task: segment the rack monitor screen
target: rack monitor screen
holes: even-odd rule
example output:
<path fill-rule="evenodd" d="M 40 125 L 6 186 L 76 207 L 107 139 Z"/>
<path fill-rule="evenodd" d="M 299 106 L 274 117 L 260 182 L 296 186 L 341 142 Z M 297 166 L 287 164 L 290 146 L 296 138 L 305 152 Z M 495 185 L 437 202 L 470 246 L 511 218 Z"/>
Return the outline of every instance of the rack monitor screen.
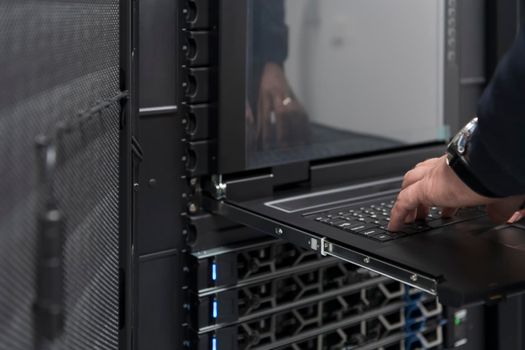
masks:
<path fill-rule="evenodd" d="M 249 169 L 300 161 L 311 160 L 370 152 L 435 141 L 445 140 L 450 135 L 443 116 L 444 6 L 441 0 L 247 0 L 246 69 L 246 164 Z"/>

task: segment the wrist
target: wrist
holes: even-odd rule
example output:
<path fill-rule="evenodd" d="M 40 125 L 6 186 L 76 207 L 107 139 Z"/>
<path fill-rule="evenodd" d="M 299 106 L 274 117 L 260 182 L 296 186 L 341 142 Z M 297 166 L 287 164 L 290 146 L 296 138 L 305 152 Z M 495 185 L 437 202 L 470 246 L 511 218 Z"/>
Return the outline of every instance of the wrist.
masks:
<path fill-rule="evenodd" d="M 477 130 L 477 118 L 473 118 L 452 140 L 447 147 L 447 164 L 464 184 L 468 186 L 471 190 L 484 197 L 493 198 L 497 198 L 501 197 L 486 187 L 481 181 L 476 173 L 473 169 L 469 161 L 472 149 L 470 146 L 471 141 Z"/>

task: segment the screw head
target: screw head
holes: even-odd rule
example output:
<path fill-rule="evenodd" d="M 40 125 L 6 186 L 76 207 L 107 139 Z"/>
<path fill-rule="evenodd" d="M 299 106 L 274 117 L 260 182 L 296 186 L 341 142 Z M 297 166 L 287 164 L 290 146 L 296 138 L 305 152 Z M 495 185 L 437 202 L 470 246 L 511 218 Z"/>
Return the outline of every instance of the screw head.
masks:
<path fill-rule="evenodd" d="M 282 228 L 278 227 L 276 227 L 274 231 L 278 236 L 282 236 L 284 232 L 283 232 Z"/>
<path fill-rule="evenodd" d="M 157 183 L 157 180 L 154 178 L 150 178 L 152 179 L 149 179 L 148 183 L 150 187 L 155 187 Z"/>
<path fill-rule="evenodd" d="M 138 192 L 139 188 L 139 184 L 138 183 L 134 183 L 133 186 L 133 190 L 136 192 Z"/>
<path fill-rule="evenodd" d="M 188 209 L 190 213 L 195 213 L 199 210 L 198 209 L 197 205 L 193 202 L 188 205 Z"/>
<path fill-rule="evenodd" d="M 411 281 L 416 282 L 418 280 L 418 276 L 416 274 L 412 274 L 414 275 L 410 275 L 412 276 L 410 277 Z"/>
<path fill-rule="evenodd" d="M 369 264 L 370 262 L 370 258 L 369 257 L 365 257 L 363 261 L 365 262 L 363 263 Z"/>

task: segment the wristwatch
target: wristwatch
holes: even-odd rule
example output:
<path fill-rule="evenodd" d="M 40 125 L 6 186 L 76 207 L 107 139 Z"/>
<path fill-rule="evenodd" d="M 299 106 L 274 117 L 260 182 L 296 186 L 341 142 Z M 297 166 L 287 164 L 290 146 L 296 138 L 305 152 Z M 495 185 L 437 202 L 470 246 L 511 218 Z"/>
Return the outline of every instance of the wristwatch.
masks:
<path fill-rule="evenodd" d="M 500 197 L 488 189 L 479 179 L 473 170 L 469 162 L 471 149 L 470 142 L 478 126 L 478 118 L 474 118 L 468 123 L 456 134 L 448 145 L 447 150 L 447 164 L 466 185 L 479 194 L 488 197 L 496 198 Z"/>

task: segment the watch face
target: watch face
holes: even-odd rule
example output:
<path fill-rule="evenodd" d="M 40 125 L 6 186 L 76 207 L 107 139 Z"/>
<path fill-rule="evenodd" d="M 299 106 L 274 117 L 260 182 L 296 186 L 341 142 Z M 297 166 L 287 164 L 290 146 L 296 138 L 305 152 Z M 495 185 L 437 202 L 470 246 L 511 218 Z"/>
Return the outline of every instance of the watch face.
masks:
<path fill-rule="evenodd" d="M 478 119 L 474 118 L 461 129 L 454 137 L 451 141 L 448 146 L 448 150 L 458 154 L 460 156 L 464 156 L 467 150 L 467 146 L 470 139 L 472 135 L 476 129 Z"/>

